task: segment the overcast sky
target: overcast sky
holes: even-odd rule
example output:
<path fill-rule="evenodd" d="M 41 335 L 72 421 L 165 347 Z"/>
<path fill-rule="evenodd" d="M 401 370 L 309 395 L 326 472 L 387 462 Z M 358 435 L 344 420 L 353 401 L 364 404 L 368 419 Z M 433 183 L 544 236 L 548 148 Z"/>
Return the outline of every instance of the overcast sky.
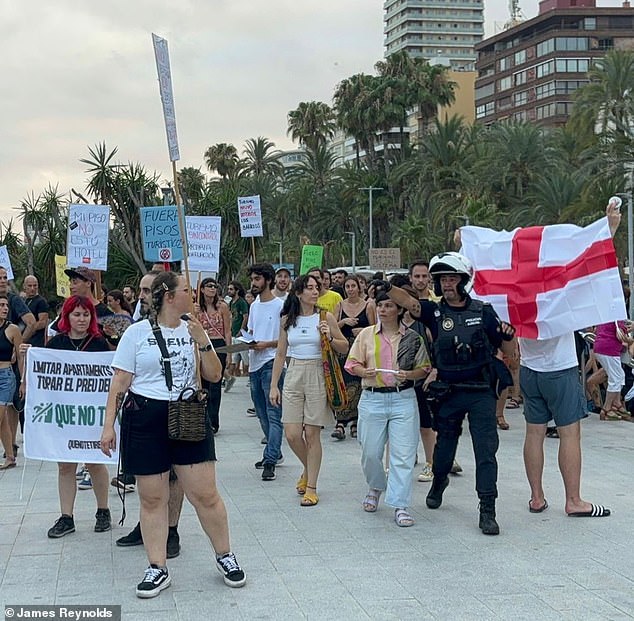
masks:
<path fill-rule="evenodd" d="M 4 95 L 0 101 L 0 220 L 6 223 L 28 192 L 40 193 L 49 183 L 59 184 L 59 190 L 84 189 L 86 176 L 79 158 L 87 156 L 87 146 L 105 140 L 109 147 L 118 146 L 121 161 L 136 160 L 167 177 L 170 169 L 150 33 L 154 32 L 169 41 L 181 159 L 178 166 L 202 166 L 204 149 L 217 142 L 232 142 L 241 151 L 244 140 L 261 135 L 273 140 L 281 149 L 293 146 L 286 136 L 286 114 L 301 101 L 320 100 L 330 103 L 335 84 L 354 73 L 372 71 L 374 63 L 383 56 L 383 2 L 379 0 L 189 0 L 107 0 L 101 3 L 82 0 L 0 0 L 0 45 Z M 485 1 L 486 33 L 493 34 L 496 22 L 508 20 L 507 0 Z M 523 0 L 522 7 L 527 18 L 537 14 L 537 0 Z"/>

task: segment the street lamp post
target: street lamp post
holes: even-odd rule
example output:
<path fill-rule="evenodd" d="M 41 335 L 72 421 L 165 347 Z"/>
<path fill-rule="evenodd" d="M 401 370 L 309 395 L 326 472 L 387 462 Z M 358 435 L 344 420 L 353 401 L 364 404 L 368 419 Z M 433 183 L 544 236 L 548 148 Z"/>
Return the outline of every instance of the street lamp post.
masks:
<path fill-rule="evenodd" d="M 352 274 L 356 273 L 356 233 L 354 232 L 346 232 L 347 235 L 351 236 L 352 254 L 351 260 L 352 262 Z"/>
<path fill-rule="evenodd" d="M 280 267 L 281 267 L 283 260 L 283 242 L 279 241 L 275 241 L 274 243 L 278 244 L 279 248 L 279 263 Z"/>
<path fill-rule="evenodd" d="M 368 191 L 369 197 L 369 250 L 372 250 L 373 246 L 373 193 L 376 191 L 380 191 L 384 189 L 381 187 L 377 187 L 372 186 L 368 187 L 358 188 L 363 191 Z"/>

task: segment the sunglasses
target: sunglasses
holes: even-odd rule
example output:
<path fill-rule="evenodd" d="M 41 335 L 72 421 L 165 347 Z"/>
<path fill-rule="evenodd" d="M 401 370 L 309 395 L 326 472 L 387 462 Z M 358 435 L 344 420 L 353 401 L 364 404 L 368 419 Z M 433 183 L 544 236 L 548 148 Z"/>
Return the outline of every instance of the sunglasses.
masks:
<path fill-rule="evenodd" d="M 219 287 L 215 284 L 206 284 L 205 283 L 204 288 L 209 288 L 216 289 Z"/>

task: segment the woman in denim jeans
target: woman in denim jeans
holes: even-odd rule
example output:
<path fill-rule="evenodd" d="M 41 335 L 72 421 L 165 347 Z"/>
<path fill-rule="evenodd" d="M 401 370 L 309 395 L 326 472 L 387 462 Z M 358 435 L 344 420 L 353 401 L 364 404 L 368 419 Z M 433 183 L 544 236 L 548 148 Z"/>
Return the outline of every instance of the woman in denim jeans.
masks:
<path fill-rule="evenodd" d="M 369 488 L 363 503 L 364 510 L 371 513 L 376 512 L 381 492 L 386 491 L 385 503 L 395 509 L 395 523 L 401 527 L 413 526 L 414 520 L 408 509 L 410 505 L 419 429 L 419 417 L 414 385 L 428 374 L 431 367 L 429 356 L 422 337 L 401 323 L 404 310 L 383 293 L 376 297 L 378 325 L 365 327 L 359 334 L 352 347 L 345 366 L 348 372 L 362 378 L 363 391 L 359 404 L 358 438 L 362 448 L 362 466 Z M 389 475 L 384 470 L 382 458 L 389 439 Z"/>

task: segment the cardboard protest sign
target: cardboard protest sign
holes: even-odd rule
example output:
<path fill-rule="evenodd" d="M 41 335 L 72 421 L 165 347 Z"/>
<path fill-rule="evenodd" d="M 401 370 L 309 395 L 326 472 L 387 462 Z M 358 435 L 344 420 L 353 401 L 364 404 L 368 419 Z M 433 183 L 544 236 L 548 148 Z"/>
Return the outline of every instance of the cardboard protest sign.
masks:
<path fill-rule="evenodd" d="M 321 267 L 323 259 L 324 248 L 322 246 L 308 245 L 304 245 L 302 248 L 301 262 L 300 267 L 300 274 L 305 274 L 311 267 Z"/>
<path fill-rule="evenodd" d="M 5 268 L 7 271 L 7 276 L 8 280 L 14 280 L 14 276 L 9 255 L 7 245 L 3 246 L 0 246 L 0 266 Z"/>
<path fill-rule="evenodd" d="M 186 226 L 189 266 L 190 270 L 196 271 L 219 272 L 221 228 L 221 216 L 185 216 Z"/>
<path fill-rule="evenodd" d="M 67 267 L 77 267 L 81 266 L 96 270 L 106 271 L 107 267 L 110 212 L 110 206 L 98 205 L 71 204 L 69 208 L 67 238 Z"/>
<path fill-rule="evenodd" d="M 241 232 L 241 237 L 263 237 L 263 231 L 261 209 L 261 203 L 259 194 L 254 196 L 244 197 L 238 197 L 238 207 Z"/>
<path fill-rule="evenodd" d="M 140 226 L 142 235 L 144 259 L 149 262 L 167 262 L 183 260 L 183 254 L 182 241 L 180 233 L 179 220 L 177 207 L 173 205 L 159 206 L 141 207 L 140 212 Z"/>
<path fill-rule="evenodd" d="M 100 439 L 105 417 L 106 402 L 112 376 L 111 364 L 115 352 L 74 352 L 44 348 L 30 347 L 27 354 L 26 365 L 25 441 L 24 450 L 26 458 L 61 462 L 118 464 L 118 452 L 109 458 L 100 451 Z M 118 422 L 114 428 L 120 438 Z"/>
<path fill-rule="evenodd" d="M 370 268 L 376 270 L 382 270 L 397 269 L 401 267 L 401 255 L 400 248 L 371 248 L 369 251 L 369 260 Z"/>
<path fill-rule="evenodd" d="M 168 46 L 167 40 L 152 34 L 153 44 L 158 76 L 160 93 L 166 130 L 170 160 L 174 162 L 180 159 L 173 94 L 170 64 Z"/>
<path fill-rule="evenodd" d="M 65 256 L 59 255 L 55 255 L 56 291 L 57 295 L 63 298 L 66 298 L 70 296 L 70 280 L 64 271 L 67 267 L 67 261 Z"/>

